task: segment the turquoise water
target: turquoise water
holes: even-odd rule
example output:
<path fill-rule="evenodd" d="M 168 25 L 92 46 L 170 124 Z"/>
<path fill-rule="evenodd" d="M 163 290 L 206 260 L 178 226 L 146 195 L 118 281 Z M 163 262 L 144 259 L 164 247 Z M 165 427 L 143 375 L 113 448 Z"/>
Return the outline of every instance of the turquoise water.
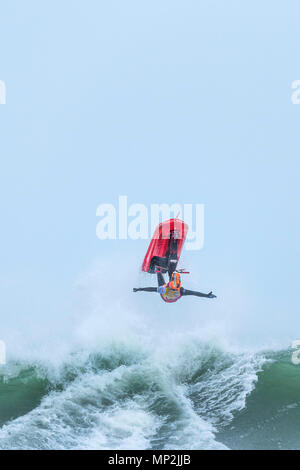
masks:
<path fill-rule="evenodd" d="M 0 383 L 0 449 L 9 449 L 226 449 L 300 449 L 300 367 L 291 364 L 291 351 L 271 352 L 230 352 L 211 341 L 206 342 L 190 335 L 174 347 L 162 342 L 152 347 L 118 341 L 107 343 L 92 353 L 80 350 L 72 353 L 58 365 L 36 362 L 11 361 L 1 370 Z"/>

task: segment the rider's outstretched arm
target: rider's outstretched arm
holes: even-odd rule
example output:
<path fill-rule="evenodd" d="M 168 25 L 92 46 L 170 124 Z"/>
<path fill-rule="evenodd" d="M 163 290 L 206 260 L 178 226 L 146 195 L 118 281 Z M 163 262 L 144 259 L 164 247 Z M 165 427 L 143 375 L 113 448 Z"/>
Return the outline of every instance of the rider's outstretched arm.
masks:
<path fill-rule="evenodd" d="M 143 288 L 133 288 L 133 292 L 141 291 L 152 292 L 156 292 L 157 294 L 157 288 L 155 287 L 145 287 Z"/>
<path fill-rule="evenodd" d="M 215 298 L 216 296 L 211 293 L 213 292 L 210 292 L 207 294 L 182 288 L 181 289 L 181 295 L 184 296 L 191 295 L 201 297 L 211 298 Z"/>

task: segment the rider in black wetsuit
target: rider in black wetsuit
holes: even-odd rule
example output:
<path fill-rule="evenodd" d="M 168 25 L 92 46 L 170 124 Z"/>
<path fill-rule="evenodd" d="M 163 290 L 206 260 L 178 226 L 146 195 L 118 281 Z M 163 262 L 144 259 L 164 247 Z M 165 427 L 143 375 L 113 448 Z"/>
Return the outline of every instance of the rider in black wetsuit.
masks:
<path fill-rule="evenodd" d="M 181 285 L 181 281 L 179 272 L 174 272 L 171 274 L 169 283 L 165 283 L 165 280 L 161 272 L 157 272 L 158 287 L 133 288 L 134 292 L 140 291 L 151 292 L 156 292 L 160 294 L 162 299 L 166 302 L 170 303 L 175 302 L 183 296 L 194 295 L 194 296 L 210 298 L 214 298 L 217 297 L 211 293 L 205 294 L 200 292 L 184 289 Z"/>

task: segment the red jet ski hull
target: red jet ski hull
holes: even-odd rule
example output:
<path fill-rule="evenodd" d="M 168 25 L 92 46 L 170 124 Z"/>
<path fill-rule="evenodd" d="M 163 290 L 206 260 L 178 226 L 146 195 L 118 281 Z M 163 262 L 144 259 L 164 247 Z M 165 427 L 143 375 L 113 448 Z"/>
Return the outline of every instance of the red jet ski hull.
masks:
<path fill-rule="evenodd" d="M 159 269 L 163 268 L 161 272 L 169 272 L 169 274 L 175 270 L 188 232 L 188 225 L 179 219 L 171 219 L 159 224 L 155 230 L 150 243 L 142 265 L 142 271 L 154 274 L 159 266 Z"/>

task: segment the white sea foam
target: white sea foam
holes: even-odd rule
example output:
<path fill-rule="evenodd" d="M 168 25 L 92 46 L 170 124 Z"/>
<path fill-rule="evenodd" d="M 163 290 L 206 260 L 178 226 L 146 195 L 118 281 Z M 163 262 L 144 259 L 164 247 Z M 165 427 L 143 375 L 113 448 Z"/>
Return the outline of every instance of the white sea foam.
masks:
<path fill-rule="evenodd" d="M 20 342 L 16 346 L 5 371 L 6 380 L 19 376 L 21 371 L 27 367 L 35 367 L 37 377 L 41 377 L 49 381 L 49 392 L 45 393 L 41 403 L 25 414 L 4 424 L 0 430 L 0 448 L 45 449 L 141 449 L 148 448 L 217 449 L 226 447 L 214 438 L 218 427 L 232 418 L 234 411 L 244 408 L 246 398 L 253 388 L 259 371 L 264 360 L 262 354 L 247 353 L 231 349 L 221 330 L 214 322 L 207 322 L 192 331 L 190 325 L 182 321 L 185 312 L 183 303 L 180 310 L 172 310 L 150 296 L 146 316 L 132 300 L 131 279 L 122 279 L 123 274 L 119 273 L 113 283 L 108 267 L 100 269 L 96 268 L 78 281 L 77 309 L 74 315 L 67 315 L 67 320 L 62 319 L 52 335 L 42 335 L 42 322 L 36 326 L 20 347 Z M 175 320 L 181 315 L 180 327 Z"/>

